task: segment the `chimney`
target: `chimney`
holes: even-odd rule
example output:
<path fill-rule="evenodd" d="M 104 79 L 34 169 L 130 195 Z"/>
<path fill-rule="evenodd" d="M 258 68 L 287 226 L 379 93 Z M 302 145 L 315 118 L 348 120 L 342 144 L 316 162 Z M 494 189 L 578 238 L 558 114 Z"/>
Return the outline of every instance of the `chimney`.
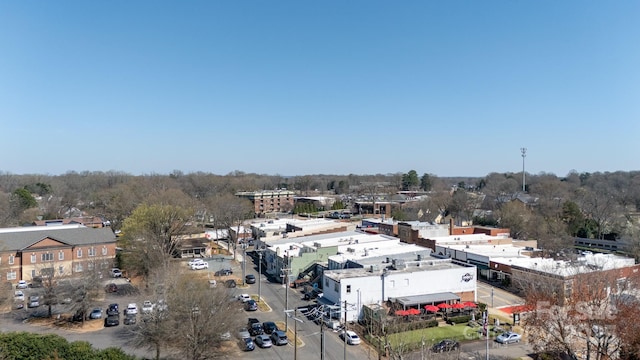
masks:
<path fill-rule="evenodd" d="M 452 218 L 450 218 L 449 223 L 449 235 L 453 235 L 454 223 L 454 219 Z"/>

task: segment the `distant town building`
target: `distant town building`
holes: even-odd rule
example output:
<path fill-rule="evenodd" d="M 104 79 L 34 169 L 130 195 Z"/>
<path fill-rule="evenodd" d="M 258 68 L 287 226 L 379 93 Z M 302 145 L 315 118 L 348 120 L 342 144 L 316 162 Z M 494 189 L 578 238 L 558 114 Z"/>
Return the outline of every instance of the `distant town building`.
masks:
<path fill-rule="evenodd" d="M 295 192 L 287 190 L 275 190 L 271 191 L 264 191 L 242 192 L 235 193 L 236 196 L 248 199 L 254 204 L 254 211 L 257 216 L 261 216 L 268 213 L 287 212 L 293 210 Z"/>

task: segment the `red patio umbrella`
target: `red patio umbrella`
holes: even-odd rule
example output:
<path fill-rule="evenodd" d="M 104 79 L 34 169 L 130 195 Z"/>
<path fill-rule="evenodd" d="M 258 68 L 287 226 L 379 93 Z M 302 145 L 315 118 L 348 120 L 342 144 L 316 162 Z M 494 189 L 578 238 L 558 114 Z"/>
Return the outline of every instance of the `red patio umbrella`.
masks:
<path fill-rule="evenodd" d="M 440 309 L 447 309 L 452 308 L 452 306 L 446 303 L 441 303 L 436 306 Z"/>
<path fill-rule="evenodd" d="M 439 311 L 439 308 L 437 306 L 433 305 L 427 305 L 423 307 L 425 308 L 425 310 L 429 312 L 435 312 Z"/>
<path fill-rule="evenodd" d="M 473 302 L 468 301 L 463 303 L 463 305 L 466 307 L 472 308 L 476 308 L 477 306 L 477 304 Z"/>
<path fill-rule="evenodd" d="M 421 313 L 422 312 L 418 309 L 414 308 L 411 308 L 406 311 L 407 313 L 407 315 L 420 315 Z"/>
<path fill-rule="evenodd" d="M 456 303 L 451 306 L 454 309 L 464 309 L 465 307 L 465 305 L 461 303 Z"/>
<path fill-rule="evenodd" d="M 408 315 L 406 310 L 396 310 L 395 313 L 395 315 L 399 316 L 403 316 Z"/>

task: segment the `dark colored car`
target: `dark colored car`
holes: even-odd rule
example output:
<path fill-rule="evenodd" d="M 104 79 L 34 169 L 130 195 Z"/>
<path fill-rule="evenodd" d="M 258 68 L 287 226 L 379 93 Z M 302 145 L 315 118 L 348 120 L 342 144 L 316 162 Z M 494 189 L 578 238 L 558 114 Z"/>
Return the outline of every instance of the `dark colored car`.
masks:
<path fill-rule="evenodd" d="M 272 347 L 272 342 L 270 337 L 268 336 L 270 335 L 263 335 L 265 334 L 256 336 L 255 341 L 258 347 L 263 348 L 268 348 Z"/>
<path fill-rule="evenodd" d="M 250 338 L 245 338 L 241 340 L 241 341 L 243 345 L 243 350 L 246 351 L 252 351 L 255 349 L 255 345 L 253 340 Z"/>
<path fill-rule="evenodd" d="M 276 322 L 264 322 L 262 326 L 263 327 L 263 331 L 267 334 L 271 334 L 273 331 L 277 331 L 278 329 L 276 324 L 274 323 Z"/>
<path fill-rule="evenodd" d="M 251 274 L 245 276 L 245 282 L 248 284 L 254 284 L 256 283 L 256 279 L 255 275 Z"/>
<path fill-rule="evenodd" d="M 248 318 L 247 328 L 251 328 L 252 325 L 256 323 L 259 324 L 260 324 L 260 321 L 256 318 Z"/>
<path fill-rule="evenodd" d="M 264 334 L 264 331 L 261 324 L 259 323 L 253 323 L 248 329 L 249 332 L 251 336 L 255 336 Z"/>
<path fill-rule="evenodd" d="M 136 316 L 135 314 L 127 314 L 124 319 L 124 324 L 127 325 L 132 325 L 136 324 L 137 321 Z"/>
<path fill-rule="evenodd" d="M 107 314 L 107 316 L 111 316 L 115 315 L 118 316 L 119 314 L 119 305 L 114 303 L 109 305 L 106 312 Z"/>
<path fill-rule="evenodd" d="M 104 325 L 105 327 L 118 326 L 119 324 L 119 316 L 117 315 L 109 315 L 111 316 L 107 316 L 104 321 Z"/>
<path fill-rule="evenodd" d="M 273 344 L 280 346 L 287 345 L 288 343 L 288 339 L 286 334 L 284 331 L 276 330 L 272 332 L 270 336 Z"/>
<path fill-rule="evenodd" d="M 106 292 L 110 293 L 114 293 L 118 291 L 118 288 L 116 284 L 114 283 L 110 283 L 106 285 L 105 290 Z"/>
<path fill-rule="evenodd" d="M 252 299 L 250 300 L 248 300 L 245 304 L 245 310 L 248 311 L 256 311 L 258 310 L 258 306 L 256 301 Z"/>
<path fill-rule="evenodd" d="M 230 269 L 220 269 L 222 270 L 218 270 L 215 274 L 217 276 L 225 276 L 233 274 L 233 271 Z"/>
<path fill-rule="evenodd" d="M 225 286 L 228 288 L 233 288 L 237 287 L 236 281 L 232 279 L 225 281 Z"/>
<path fill-rule="evenodd" d="M 432 352 L 442 352 L 458 350 L 459 348 L 459 344 L 457 341 L 450 339 L 445 339 L 436 344 L 431 348 Z"/>

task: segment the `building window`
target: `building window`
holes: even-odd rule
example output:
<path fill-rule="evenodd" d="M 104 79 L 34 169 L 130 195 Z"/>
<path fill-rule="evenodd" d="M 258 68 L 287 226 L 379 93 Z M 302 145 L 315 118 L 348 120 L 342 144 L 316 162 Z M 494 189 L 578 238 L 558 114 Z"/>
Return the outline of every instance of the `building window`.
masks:
<path fill-rule="evenodd" d="M 75 266 L 75 272 L 82 272 L 83 270 L 83 265 L 81 263 L 77 263 Z"/>
<path fill-rule="evenodd" d="M 7 280 L 15 280 L 16 278 L 16 273 L 15 271 L 14 271 L 7 272 L 7 276 L 6 274 Z"/>
<path fill-rule="evenodd" d="M 351 292 L 351 285 L 347 285 L 346 290 L 347 294 L 350 294 Z"/>
<path fill-rule="evenodd" d="M 37 255 L 33 254 L 31 256 L 31 263 L 35 263 L 36 261 L 36 256 Z"/>
<path fill-rule="evenodd" d="M 9 258 L 9 265 L 13 265 L 15 260 L 15 256 L 14 255 L 10 255 Z"/>
<path fill-rule="evenodd" d="M 102 250 L 102 255 L 105 256 L 108 254 L 108 251 L 106 247 L 103 247 Z"/>
<path fill-rule="evenodd" d="M 64 261 L 64 253 L 63 251 L 59 251 L 58 258 L 58 260 L 62 261 L 63 259 Z"/>
<path fill-rule="evenodd" d="M 45 254 L 41 254 L 41 261 L 45 262 L 46 261 L 53 261 L 53 254 L 51 253 L 43 253 Z"/>
<path fill-rule="evenodd" d="M 63 275 L 64 273 L 64 266 L 60 265 L 58 271 L 59 269 L 58 273 L 59 271 L 59 275 Z"/>
<path fill-rule="evenodd" d="M 95 253 L 95 249 L 96 248 L 93 247 L 89 248 L 88 255 L 88 256 L 92 257 L 95 256 L 96 252 Z"/>
<path fill-rule="evenodd" d="M 325 279 L 325 286 L 328 287 L 329 286 L 329 282 L 328 279 Z"/>
<path fill-rule="evenodd" d="M 31 271 L 31 278 L 37 277 L 36 276 L 36 270 L 34 269 L 32 270 Z"/>
<path fill-rule="evenodd" d="M 88 270 L 90 270 L 90 271 L 94 269 L 95 267 L 94 263 L 93 262 L 89 262 L 88 265 Z"/>
<path fill-rule="evenodd" d="M 339 288 L 338 283 L 334 283 L 334 291 L 337 292 L 339 291 Z"/>
<path fill-rule="evenodd" d="M 80 247 L 77 251 L 77 257 L 80 258 L 81 258 L 83 254 L 82 255 L 82 250 Z"/>

